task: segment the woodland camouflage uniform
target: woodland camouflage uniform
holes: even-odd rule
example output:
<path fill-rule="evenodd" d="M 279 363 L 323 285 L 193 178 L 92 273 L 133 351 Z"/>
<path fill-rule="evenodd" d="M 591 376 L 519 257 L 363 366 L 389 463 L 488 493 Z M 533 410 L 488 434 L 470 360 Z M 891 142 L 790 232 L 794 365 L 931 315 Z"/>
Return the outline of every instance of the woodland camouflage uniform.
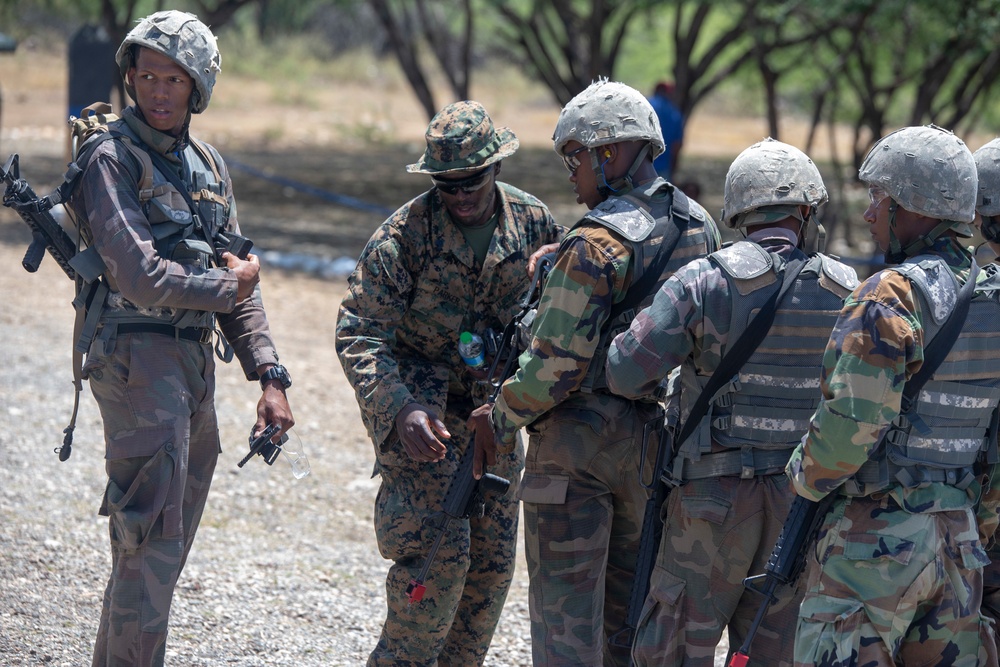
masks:
<path fill-rule="evenodd" d="M 718 247 L 718 230 L 708 213 L 661 178 L 634 184 L 630 181 L 614 185 L 618 193 L 575 224 L 562 243 L 542 293 L 529 348 L 520 359 L 520 369 L 504 386 L 493 413 L 499 450 L 512 449 L 519 429 L 527 426 L 529 445 L 520 493 L 524 509 L 533 656 L 534 666 L 628 664 L 628 647 L 607 647 L 607 638 L 623 627 L 640 534 L 646 493 L 638 480 L 642 426 L 662 412 L 653 394 L 635 402 L 610 393 L 603 382 L 603 360 L 612 332 L 610 318 L 615 305 L 623 302 L 633 286 L 636 247 L 644 250 L 644 268 L 652 264 L 662 232 L 672 225 L 680 227 L 680 237 L 661 274 L 640 298 L 648 296 L 672 271 Z M 596 128 L 593 135 L 572 136 L 591 148 L 618 141 L 644 139 L 656 154 L 664 149 L 654 112 L 641 94 L 621 84 L 603 81 L 594 84 L 566 106 L 556 130 L 555 147 L 560 155 L 570 133 L 564 128 Z M 597 219 L 618 212 L 631 222 L 656 220 L 655 233 L 636 244 Z M 689 220 L 675 218 L 675 205 L 689 205 Z M 611 132 L 611 126 L 623 120 L 626 131 Z"/>
<path fill-rule="evenodd" d="M 821 383 L 823 399 L 803 440 L 786 468 L 796 493 L 812 501 L 836 493 L 807 562 L 806 594 L 801 606 L 795 646 L 795 665 L 986 665 L 985 624 L 981 619 L 982 567 L 988 562 L 983 546 L 996 531 L 1000 480 L 995 462 L 997 432 L 994 424 L 1000 386 L 1000 356 L 994 341 L 1000 330 L 997 284 L 981 271 L 978 291 L 954 347 L 920 393 L 912 413 L 901 415 L 902 390 L 924 363 L 925 349 L 957 302 L 958 286 L 970 278 L 971 256 L 947 230 L 970 237 L 975 205 L 976 173 L 972 155 L 960 140 L 940 127 L 908 127 L 886 136 L 872 150 L 861 167 L 860 180 L 887 193 L 885 199 L 875 198 L 865 217 L 887 209 L 890 234 L 887 262 L 896 266 L 879 272 L 862 283 L 846 301 L 824 355 Z M 904 245 L 894 226 L 900 208 L 941 221 L 930 233 Z"/>
<path fill-rule="evenodd" d="M 423 525 L 441 509 L 445 493 L 472 435 L 465 423 L 473 409 L 486 401 L 488 389 L 471 376 L 457 352 L 459 331 L 484 334 L 489 327 L 498 332 L 520 309 L 519 302 L 528 286 L 527 259 L 540 246 L 558 241 L 562 232 L 539 199 L 498 181 L 498 222 L 484 262 L 480 266 L 472 248 L 447 211 L 436 187 L 400 207 L 371 237 L 350 280 L 337 322 L 337 349 L 347 377 L 355 389 L 364 422 L 375 447 L 375 473 L 382 476 L 375 507 L 375 531 L 382 557 L 394 561 L 386 580 L 388 615 L 368 665 L 482 665 L 513 577 L 519 507 L 513 491 L 487 502 L 485 516 L 453 522 L 425 579 L 427 589 L 422 601 L 410 604 L 406 589 L 423 565 L 436 533 Z M 513 153 L 518 142 L 508 128 L 494 128 L 481 104 L 462 102 L 447 106 L 433 118 L 427 134 L 428 149 L 420 163 L 409 167 L 410 172 L 434 174 L 478 170 Z M 431 463 L 414 462 L 405 451 L 393 426 L 397 413 L 413 401 L 433 408 L 451 433 L 446 459 Z M 523 467 L 523 448 L 515 447 L 489 471 L 516 482 Z"/>
<path fill-rule="evenodd" d="M 740 342 L 750 320 L 780 287 L 791 262 L 805 264 L 778 306 L 772 327 L 730 383 L 719 391 L 695 432 L 683 443 L 673 443 L 675 455 L 667 474 L 673 487 L 662 512 L 664 527 L 649 592 L 636 632 L 632 655 L 636 665 L 712 667 L 717 646 L 725 631 L 733 651 L 741 645 L 760 605 L 760 597 L 744 588 L 743 579 L 764 569 L 788 512 L 792 494 L 782 470 L 819 400 L 818 372 L 824 348 L 844 298 L 858 283 L 854 270 L 822 254 L 805 255 L 800 244 L 827 194 L 820 172 L 806 155 L 792 146 L 768 139 L 743 151 L 732 164 L 726 178 L 723 223 L 738 230 L 761 224 L 743 240 L 681 268 L 663 285 L 653 301 L 612 344 L 607 366 L 609 387 L 624 396 L 646 395 L 675 369 L 680 369 L 681 424 L 722 360 Z M 751 664 L 766 667 L 790 666 L 801 589 L 782 587 L 763 620 L 753 645 Z M 798 233 L 768 222 L 798 220 Z"/>

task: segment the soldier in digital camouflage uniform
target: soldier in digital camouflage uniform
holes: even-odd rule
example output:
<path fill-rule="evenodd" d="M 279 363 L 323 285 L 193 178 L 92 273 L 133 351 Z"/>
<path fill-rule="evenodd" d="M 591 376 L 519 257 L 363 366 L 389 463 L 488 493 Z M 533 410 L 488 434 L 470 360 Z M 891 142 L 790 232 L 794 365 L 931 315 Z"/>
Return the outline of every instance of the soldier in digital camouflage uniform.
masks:
<path fill-rule="evenodd" d="M 487 406 L 476 413 L 477 451 L 489 461 L 496 451 L 511 452 L 518 430 L 527 426 L 530 440 L 520 494 L 524 509 L 533 659 L 536 666 L 575 665 L 627 665 L 629 646 L 607 646 L 607 638 L 623 627 L 639 541 L 646 494 L 639 477 L 642 426 L 662 413 L 654 393 L 635 401 L 609 392 L 603 372 L 608 344 L 676 268 L 719 247 L 718 229 L 703 208 L 656 174 L 651 161 L 665 149 L 654 111 L 638 90 L 601 79 L 564 106 L 554 133 L 554 147 L 566 164 L 579 201 L 591 209 L 564 238 L 546 282 L 531 333 L 530 349 L 522 355 L 518 372 L 504 384 L 493 411 Z"/>
<path fill-rule="evenodd" d="M 143 18 L 125 38 L 116 56 L 128 92 L 134 100 L 81 166 L 84 170 L 70 201 L 70 210 L 89 248 L 77 255 L 81 274 L 94 278 L 83 295 L 93 298 L 78 346 L 90 347 L 83 370 L 102 413 L 105 434 L 108 483 L 100 513 L 109 517 L 112 563 L 93 658 L 94 667 L 163 665 L 171 598 L 202 515 L 220 449 L 214 394 L 213 333 L 217 323 L 226 341 L 232 345 L 248 380 L 261 380 L 263 392 L 258 404 L 255 431 L 276 422 L 284 432 L 294 424 L 285 393 L 288 375 L 280 366 L 258 289 L 259 262 L 253 254 L 244 261 L 228 253 L 216 260 L 213 245 L 217 231 L 239 232 L 231 180 L 219 153 L 189 136 L 190 116 L 207 108 L 221 61 L 213 33 L 192 14 L 168 10 Z M 168 168 L 198 201 L 194 211 L 163 171 Z"/>
<path fill-rule="evenodd" d="M 828 198 L 819 170 L 806 155 L 793 146 L 769 139 L 746 148 L 732 163 L 725 180 L 723 223 L 746 234 L 743 240 L 680 268 L 661 288 L 653 301 L 612 344 L 606 363 L 609 389 L 630 398 L 647 395 L 679 367 L 682 423 L 725 355 L 737 347 L 754 315 L 781 289 L 786 272 L 803 267 L 778 305 L 770 330 L 730 383 L 716 395 L 692 436 L 673 445 L 676 454 L 666 475 L 673 489 L 668 497 L 660 546 L 634 643 L 633 656 L 636 665 L 712 667 L 716 647 L 727 628 L 730 650 L 740 647 L 760 605 L 760 597 L 744 589 L 743 578 L 763 570 L 786 517 L 792 496 L 783 469 L 819 401 L 818 373 L 824 349 L 844 299 L 859 282 L 853 269 L 823 254 L 803 252 L 810 225 L 816 226 L 816 211 Z M 752 665 L 790 667 L 800 591 L 786 586 L 770 607 L 755 638 Z"/>
<path fill-rule="evenodd" d="M 502 160 L 515 152 L 519 142 L 509 128 L 496 128 L 480 103 L 465 101 L 446 106 L 432 119 L 426 134 L 427 150 L 420 161 L 407 167 L 408 172 L 431 175 L 433 187 L 400 208 L 375 232 L 363 252 L 342 303 L 337 324 L 336 345 L 347 377 L 355 389 L 364 422 L 376 449 L 375 473 L 382 477 L 375 508 L 376 535 L 382 556 L 393 561 L 386 582 L 388 613 L 379 641 L 367 665 L 482 665 L 513 577 L 519 505 L 512 491 L 487 503 L 484 517 L 453 522 L 425 580 L 427 588 L 422 601 L 409 604 L 406 588 L 423 566 L 436 532 L 423 525 L 439 511 L 450 481 L 472 436 L 464 422 L 489 394 L 484 372 L 471 370 L 461 360 L 457 349 L 459 332 L 499 331 L 520 310 L 519 301 L 528 287 L 527 260 L 538 248 L 558 241 L 562 233 L 540 200 L 498 180 Z M 516 448 L 498 461 L 491 471 L 515 482 L 523 467 L 523 448 Z"/>
<path fill-rule="evenodd" d="M 995 532 L 1000 494 L 997 464 L 997 407 L 1000 400 L 1000 348 L 994 343 L 1000 328 L 997 281 L 981 270 L 975 295 L 956 341 L 908 411 L 901 405 L 904 387 L 922 367 L 928 346 L 954 309 L 961 285 L 968 280 L 975 266 L 960 239 L 971 237 L 977 190 L 976 164 L 966 145 L 949 131 L 931 125 L 899 129 L 880 140 L 864 160 L 858 177 L 869 186 L 870 204 L 864 215 L 878 247 L 886 253 L 887 268 L 867 279 L 848 297 L 827 346 L 821 378 L 823 399 L 786 469 L 796 493 L 812 501 L 836 494 L 807 562 L 806 593 L 800 608 L 795 647 L 795 665 L 986 665 L 985 622 L 981 620 L 982 568 L 989 562 L 983 546 Z"/>
<path fill-rule="evenodd" d="M 975 152 L 973 156 L 976 163 L 978 179 L 977 208 L 977 220 L 980 232 L 988 248 L 988 255 L 992 255 L 994 259 L 983 267 L 983 274 L 991 276 L 1000 271 L 1000 266 L 996 259 L 1000 254 L 1000 139 L 994 139 Z M 988 545 L 987 553 L 991 561 L 983 570 L 983 594 L 982 611 L 993 641 L 986 646 L 990 656 L 987 664 L 994 666 L 998 664 L 998 644 L 997 627 L 1000 622 L 1000 548 L 995 535 Z"/>

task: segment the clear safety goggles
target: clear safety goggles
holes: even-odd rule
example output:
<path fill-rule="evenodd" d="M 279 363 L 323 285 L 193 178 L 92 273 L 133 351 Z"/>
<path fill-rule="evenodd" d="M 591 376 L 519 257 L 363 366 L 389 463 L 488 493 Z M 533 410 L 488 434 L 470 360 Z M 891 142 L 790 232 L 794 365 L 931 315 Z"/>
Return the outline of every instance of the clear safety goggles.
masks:
<path fill-rule="evenodd" d="M 877 209 L 881 204 L 889 195 L 885 190 L 878 186 L 869 186 L 868 190 L 868 194 L 871 204 Z"/>
<path fill-rule="evenodd" d="M 581 165 L 580 159 L 575 156 L 582 152 L 588 150 L 588 146 L 582 146 L 567 153 L 561 155 L 564 165 L 570 173 L 574 173 Z"/>

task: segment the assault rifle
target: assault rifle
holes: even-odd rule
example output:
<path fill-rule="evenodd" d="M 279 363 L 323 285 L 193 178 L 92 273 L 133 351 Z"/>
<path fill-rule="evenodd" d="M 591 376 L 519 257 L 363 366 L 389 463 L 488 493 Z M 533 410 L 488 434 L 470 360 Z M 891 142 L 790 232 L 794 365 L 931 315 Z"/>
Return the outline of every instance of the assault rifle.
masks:
<path fill-rule="evenodd" d="M 501 496 L 509 490 L 510 480 L 485 472 L 478 481 L 472 473 L 475 456 L 475 442 L 472 436 L 459 462 L 458 467 L 450 482 L 440 511 L 426 521 L 426 525 L 437 531 L 429 552 L 419 573 L 409 584 L 406 590 L 410 604 L 421 601 L 426 591 L 425 580 L 445 535 L 452 521 L 468 519 L 475 515 L 480 517 L 484 515 L 486 495 Z M 531 285 L 520 303 L 521 310 L 505 327 L 501 335 L 496 341 L 497 349 L 489 368 L 488 375 L 492 391 L 488 401 L 491 405 L 498 395 L 504 380 L 510 376 L 514 364 L 522 348 L 522 328 L 533 321 L 545 277 L 548 273 L 554 260 L 554 254 L 545 254 L 538 260 Z M 502 360 L 503 366 L 498 375 L 497 370 Z"/>
<path fill-rule="evenodd" d="M 19 176 L 19 155 L 15 153 L 10 156 L 0 172 L 0 177 L 7 186 L 3 197 L 3 205 L 16 211 L 32 231 L 32 240 L 22 260 L 22 268 L 32 273 L 37 271 L 47 250 L 71 280 L 76 280 L 77 274 L 70 262 L 76 254 L 76 244 L 53 217 L 50 211 L 53 205 L 49 198 L 39 198 L 28 183 Z"/>
<path fill-rule="evenodd" d="M 794 583 L 806 565 L 807 553 L 835 497 L 833 492 L 816 503 L 798 495 L 794 498 L 781 532 L 765 568 L 765 574 L 748 577 L 743 581 L 746 588 L 763 596 L 762 602 L 742 644 L 730 660 L 729 667 L 746 667 L 749 660 L 750 646 L 769 607 L 776 599 L 774 594 L 779 585 Z"/>
<path fill-rule="evenodd" d="M 664 416 L 643 424 L 642 457 L 639 470 L 644 470 L 647 444 L 651 433 L 659 430 L 660 436 L 653 471 L 653 480 L 649 483 L 641 482 L 649 493 L 644 513 L 640 543 L 632 585 L 626 611 L 625 625 L 607 639 L 609 644 L 618 647 L 631 647 L 646 597 L 649 591 L 651 575 L 654 568 L 662 536 L 663 522 L 660 517 L 661 508 L 666 499 L 671 487 L 663 478 L 669 462 L 667 456 L 673 456 L 673 433 L 671 428 L 664 428 Z"/>

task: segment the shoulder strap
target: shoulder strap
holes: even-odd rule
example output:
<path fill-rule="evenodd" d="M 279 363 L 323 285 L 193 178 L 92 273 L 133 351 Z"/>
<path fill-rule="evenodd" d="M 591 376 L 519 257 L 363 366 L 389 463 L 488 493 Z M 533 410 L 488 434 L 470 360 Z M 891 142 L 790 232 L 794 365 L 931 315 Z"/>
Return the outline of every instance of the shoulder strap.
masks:
<path fill-rule="evenodd" d="M 663 238 L 656 255 L 637 282 L 630 286 L 624 299 L 611 307 L 608 321 L 613 322 L 623 313 L 638 306 L 645 298 L 658 282 L 680 239 L 682 223 L 685 228 L 690 220 L 690 203 L 687 196 L 678 188 L 672 185 L 672 199 L 670 209 L 670 221 L 666 226 Z"/>
<path fill-rule="evenodd" d="M 924 361 L 919 371 L 906 382 L 902 393 L 901 406 L 901 414 L 905 416 L 912 426 L 922 433 L 929 433 L 929 429 L 920 417 L 915 412 L 919 392 L 944 360 L 956 342 L 966 318 L 975 289 L 979 268 L 973 256 L 968 279 L 958 293 L 956 304 L 948 318 L 931 341 L 924 346 Z"/>
<path fill-rule="evenodd" d="M 675 452 L 700 424 L 717 392 L 736 375 L 766 336 L 774 320 L 778 305 L 784 296 L 794 283 L 806 263 L 806 259 L 796 259 L 786 263 L 783 269 L 783 279 L 780 289 L 776 290 L 750 323 L 742 335 L 724 355 L 719 365 L 700 394 L 674 443 Z"/>

